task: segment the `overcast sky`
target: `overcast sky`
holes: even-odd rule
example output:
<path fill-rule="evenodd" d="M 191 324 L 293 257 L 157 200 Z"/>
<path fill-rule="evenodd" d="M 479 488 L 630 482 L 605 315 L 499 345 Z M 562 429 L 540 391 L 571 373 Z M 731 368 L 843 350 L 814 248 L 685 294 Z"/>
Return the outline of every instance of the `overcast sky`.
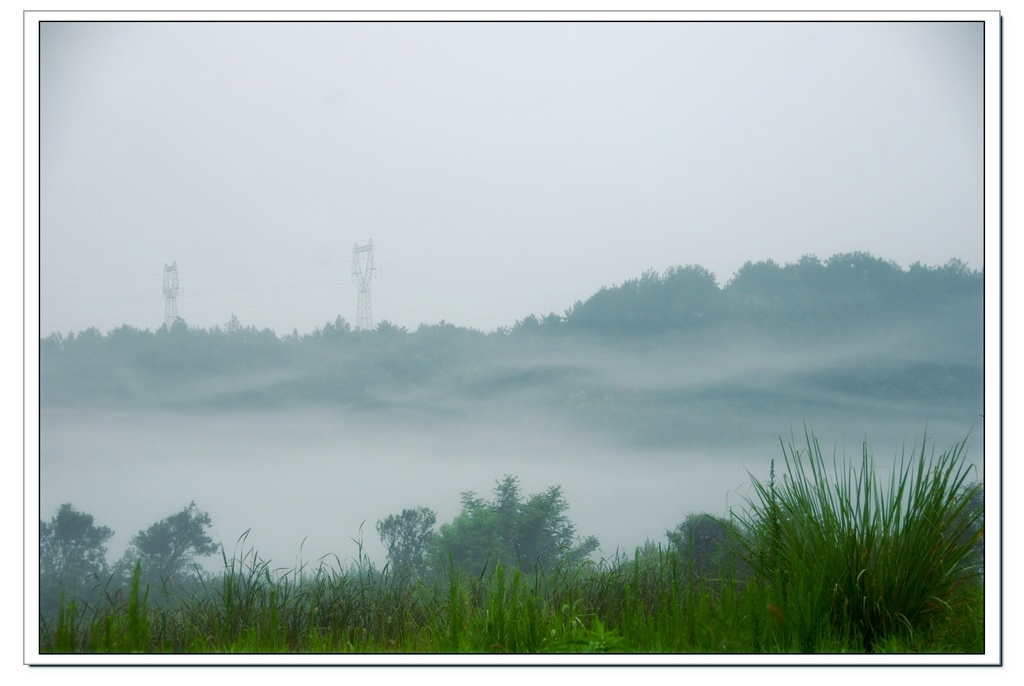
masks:
<path fill-rule="evenodd" d="M 181 288 L 177 312 L 192 326 L 224 325 L 233 313 L 245 324 L 301 334 L 340 315 L 355 324 L 357 297 L 351 274 L 352 246 L 373 240 L 377 268 L 371 288 L 374 318 L 409 327 L 442 321 L 489 331 L 532 314 L 559 313 L 598 290 L 655 269 L 696 263 L 713 271 L 721 286 L 748 260 L 796 261 L 801 255 L 865 250 L 906 267 L 915 261 L 938 266 L 955 257 L 983 268 L 983 25 L 975 23 L 43 23 L 40 36 L 40 334 L 125 325 L 156 330 L 164 321 L 163 266 L 176 262 Z"/>

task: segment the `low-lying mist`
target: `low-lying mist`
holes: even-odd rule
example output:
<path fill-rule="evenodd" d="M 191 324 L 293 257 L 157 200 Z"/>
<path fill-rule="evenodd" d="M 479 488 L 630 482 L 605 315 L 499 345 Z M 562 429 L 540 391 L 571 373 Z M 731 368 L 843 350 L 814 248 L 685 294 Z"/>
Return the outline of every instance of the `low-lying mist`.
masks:
<path fill-rule="evenodd" d="M 489 334 L 440 323 L 410 332 L 382 321 L 373 331 L 354 331 L 340 318 L 309 335 L 283 337 L 232 322 L 224 329 L 190 329 L 181 321 L 152 333 L 123 326 L 105 336 L 94 330 L 41 340 L 41 520 L 67 501 L 114 530 L 107 559 L 118 560 L 132 535 L 194 501 L 212 517 L 213 532 L 231 557 L 238 539 L 280 568 L 350 561 L 362 554 L 381 564 L 385 554 L 374 527 L 378 521 L 407 508 L 430 507 L 441 525 L 456 517 L 464 490 L 486 497 L 504 475 L 518 476 L 524 495 L 560 485 L 579 536 L 598 536 L 601 555 L 628 554 L 646 542 L 665 543 L 665 533 L 691 513 L 721 514 L 744 505 L 751 474 L 762 481 L 782 455 L 780 439 L 802 446 L 805 425 L 813 429 L 825 450 L 859 463 L 864 440 L 882 469 L 926 436 L 938 452 L 969 435 L 968 453 L 983 481 L 984 427 L 981 278 L 956 262 L 939 269 L 917 267 L 905 272 L 860 253 L 793 265 L 751 265 L 720 290 L 711 275 L 694 267 L 671 271 L 600 291 L 562 317 L 531 318 Z"/>
<path fill-rule="evenodd" d="M 292 402 L 266 407 L 197 409 L 44 407 L 41 417 L 41 518 L 48 519 L 64 501 L 116 531 L 109 544 L 109 560 L 119 559 L 133 534 L 194 501 L 212 516 L 213 534 L 231 558 L 237 539 L 248 531 L 243 551 L 253 548 L 275 568 L 294 569 L 300 564 L 347 563 L 363 553 L 381 565 L 385 554 L 374 527 L 377 521 L 406 508 L 430 506 L 443 524 L 458 515 L 462 491 L 488 496 L 496 481 L 507 474 L 519 477 L 525 494 L 561 484 L 578 534 L 598 536 L 601 556 L 628 553 L 648 541 L 665 544 L 665 533 L 691 512 L 723 513 L 743 506 L 751 475 L 766 479 L 773 459 L 781 463 L 780 437 L 801 447 L 805 422 L 816 432 L 826 450 L 858 462 L 865 439 L 879 464 L 885 465 L 920 441 L 925 432 L 939 451 L 973 431 L 969 450 L 982 478 L 983 437 L 979 407 L 938 402 L 933 407 L 883 393 L 879 397 L 816 387 L 799 381 L 816 370 L 858 366 L 870 355 L 865 347 L 845 344 L 811 357 L 807 350 L 766 348 L 746 344 L 712 350 L 675 347 L 574 356 L 540 351 L 475 372 L 476 385 L 468 392 L 428 384 L 367 389 L 366 407 Z M 242 378 L 239 385 L 252 386 L 253 378 Z"/>

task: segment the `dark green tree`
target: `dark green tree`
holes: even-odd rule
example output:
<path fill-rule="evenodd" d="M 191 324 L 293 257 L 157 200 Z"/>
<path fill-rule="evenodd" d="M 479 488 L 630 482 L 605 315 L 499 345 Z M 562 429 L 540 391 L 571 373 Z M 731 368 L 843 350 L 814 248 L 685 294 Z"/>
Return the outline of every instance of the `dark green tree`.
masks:
<path fill-rule="evenodd" d="M 218 552 L 219 547 L 206 532 L 212 525 L 208 513 L 198 510 L 194 501 L 180 512 L 157 522 L 144 531 L 140 531 L 131 539 L 129 549 L 125 556 L 129 570 L 136 560 L 140 560 L 146 579 L 153 583 L 167 582 L 171 580 L 179 580 L 186 575 L 195 558 L 209 556 Z"/>
<path fill-rule="evenodd" d="M 396 325 L 387 320 L 381 320 L 376 326 L 374 330 L 379 336 L 389 338 L 402 338 L 410 334 L 404 326 Z"/>
<path fill-rule="evenodd" d="M 672 530 L 666 532 L 670 546 L 680 557 L 684 568 L 694 575 L 705 579 L 726 577 L 733 578 L 741 576 L 739 552 L 737 545 L 735 527 L 725 519 L 702 513 L 689 515 Z"/>
<path fill-rule="evenodd" d="M 93 516 L 76 510 L 70 503 L 61 505 L 56 515 L 48 522 L 40 521 L 40 598 L 41 610 L 51 611 L 56 609 L 62 588 L 71 598 L 83 599 L 91 596 L 92 589 L 101 584 L 107 572 L 106 543 L 114 533 L 109 527 L 95 527 Z"/>
<path fill-rule="evenodd" d="M 585 302 L 577 301 L 560 320 L 568 329 L 596 330 L 609 334 L 647 334 L 680 329 L 700 328 L 720 318 L 722 307 L 722 293 L 713 274 L 706 269 L 695 264 L 682 267 L 671 267 L 661 275 L 653 269 L 648 269 L 638 278 L 625 281 L 621 286 L 602 288 Z"/>
<path fill-rule="evenodd" d="M 594 536 L 578 539 L 574 525 L 565 514 L 569 507 L 558 485 L 523 500 L 517 477 L 507 475 L 495 484 L 494 501 L 485 501 L 469 491 L 462 494 L 462 511 L 452 522 L 441 527 L 437 540 L 439 560 L 452 562 L 457 567 L 475 574 L 494 569 L 498 563 L 507 568 L 516 567 L 527 573 L 538 570 L 551 571 L 561 564 L 579 564 L 598 548 L 598 541 Z"/>
<path fill-rule="evenodd" d="M 385 519 L 377 522 L 376 528 L 387 551 L 387 556 L 393 571 L 403 575 L 423 576 L 427 568 L 428 556 L 434 533 L 433 528 L 436 522 L 436 514 L 427 507 L 418 507 L 414 509 L 404 509 L 400 515 L 391 515 Z"/>

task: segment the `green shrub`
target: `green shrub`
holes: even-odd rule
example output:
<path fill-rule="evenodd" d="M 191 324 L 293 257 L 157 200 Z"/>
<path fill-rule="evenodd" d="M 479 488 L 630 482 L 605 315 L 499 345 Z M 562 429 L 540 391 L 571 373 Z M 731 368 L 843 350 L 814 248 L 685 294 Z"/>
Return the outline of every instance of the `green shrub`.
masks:
<path fill-rule="evenodd" d="M 953 445 L 936 459 L 925 438 L 908 460 L 904 452 L 887 481 L 879 480 L 866 442 L 859 470 L 833 458 L 829 469 L 816 437 L 805 429 L 807 452 L 782 444 L 786 473 L 778 484 L 773 475 L 766 485 L 753 478 L 755 497 L 743 519 L 752 536 L 745 540 L 745 557 L 773 598 L 769 607 L 784 635 L 784 644 L 801 651 L 812 651 L 819 640 L 831 632 L 858 639 L 869 653 L 879 641 L 897 632 L 912 631 L 929 615 L 945 607 L 957 588 L 979 573 L 968 557 L 981 535 L 981 509 L 967 507 L 980 486 L 965 484 L 971 466 L 965 461 L 966 440 Z"/>

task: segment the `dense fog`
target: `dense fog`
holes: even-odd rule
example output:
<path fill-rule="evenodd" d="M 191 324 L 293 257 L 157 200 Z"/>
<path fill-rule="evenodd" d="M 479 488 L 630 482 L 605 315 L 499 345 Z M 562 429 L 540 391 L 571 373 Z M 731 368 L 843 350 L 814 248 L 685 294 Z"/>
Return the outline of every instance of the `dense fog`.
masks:
<path fill-rule="evenodd" d="M 579 533 L 599 537 L 602 556 L 631 551 L 647 539 L 664 544 L 666 532 L 691 512 L 723 513 L 742 504 L 749 482 L 746 469 L 764 481 L 771 460 L 782 461 L 779 438 L 768 429 L 745 436 L 729 435 L 729 444 L 718 448 L 657 448 L 621 445 L 608 436 L 557 425 L 539 412 L 520 407 L 500 417 L 490 414 L 468 421 L 414 419 L 399 413 L 338 413 L 318 409 L 204 413 L 172 413 L 66 410 L 43 414 L 41 514 L 48 519 L 61 503 L 70 502 L 116 532 L 109 546 L 112 560 L 120 557 L 131 535 L 194 501 L 212 515 L 214 539 L 224 544 L 229 556 L 239 535 L 250 530 L 246 545 L 282 567 L 294 569 L 300 554 L 307 563 L 333 552 L 344 560 L 356 557 L 359 537 L 374 562 L 383 563 L 383 549 L 374 530 L 375 522 L 408 507 L 425 505 L 435 510 L 443 523 L 459 513 L 459 493 L 469 489 L 486 496 L 505 473 L 519 476 L 526 493 L 537 493 L 554 484 L 562 485 Z M 924 413 L 897 422 L 869 416 L 824 417 L 813 426 L 823 442 L 856 459 L 866 436 L 880 464 L 890 462 L 906 440 L 908 450 L 924 431 L 928 418 Z M 966 435 L 973 423 L 968 420 L 928 424 L 929 435 L 940 449 Z M 802 442 L 801 416 L 780 426 L 778 432 L 788 441 L 791 428 Z M 971 442 L 971 454 L 980 468 L 981 434 Z M 747 417 L 755 426 L 769 424 L 766 417 Z M 733 416 L 728 423 L 739 424 L 745 418 Z"/>
<path fill-rule="evenodd" d="M 461 492 L 487 496 L 504 475 L 517 476 L 526 495 L 560 484 L 578 535 L 599 538 L 598 558 L 631 552 L 648 541 L 665 544 L 665 533 L 692 512 L 724 513 L 743 506 L 751 476 L 766 480 L 773 458 L 781 470 L 781 439 L 804 449 L 805 426 L 813 430 L 825 449 L 858 464 L 865 439 L 882 470 L 925 437 L 938 452 L 970 435 L 968 450 L 981 482 L 984 445 L 980 275 L 955 266 L 900 273 L 906 288 L 888 291 L 889 303 L 867 307 L 863 289 L 844 287 L 835 298 L 852 302 L 835 317 L 835 308 L 791 307 L 792 298 L 752 303 L 738 297 L 737 279 L 711 293 L 694 321 L 679 313 L 687 294 L 668 297 L 676 270 L 605 289 L 561 316 L 530 317 L 489 333 L 438 324 L 410 332 L 382 321 L 374 331 L 355 331 L 341 318 L 306 336 L 279 337 L 232 320 L 222 329 L 189 328 L 184 322 L 152 332 L 128 328 L 50 337 L 41 341 L 41 520 L 68 501 L 114 531 L 108 557 L 118 559 L 133 534 L 193 501 L 211 516 L 214 536 L 230 557 L 240 536 L 248 532 L 244 544 L 283 570 L 325 562 L 345 565 L 364 554 L 380 565 L 385 555 L 375 523 L 406 508 L 429 506 L 443 524 L 458 515 Z M 943 273 L 948 287 L 896 306 L 914 281 Z M 648 323 L 617 324 L 646 310 Z M 860 254 L 867 267 L 885 262 Z"/>

